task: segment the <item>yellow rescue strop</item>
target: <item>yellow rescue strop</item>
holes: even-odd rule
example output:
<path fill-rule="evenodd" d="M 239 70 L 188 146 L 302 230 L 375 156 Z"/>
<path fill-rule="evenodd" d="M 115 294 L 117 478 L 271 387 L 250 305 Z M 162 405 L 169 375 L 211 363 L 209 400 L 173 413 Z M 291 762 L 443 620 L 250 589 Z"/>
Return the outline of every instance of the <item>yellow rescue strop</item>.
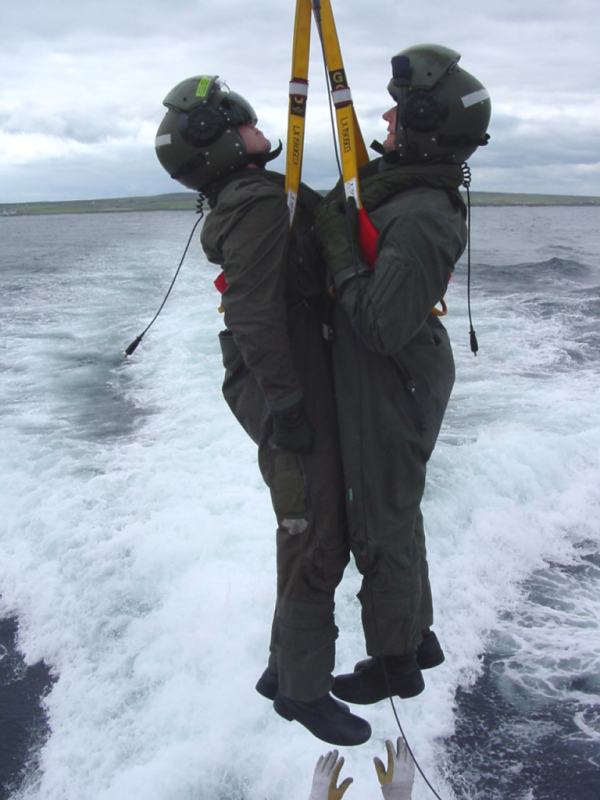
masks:
<path fill-rule="evenodd" d="M 360 208 L 360 197 L 358 187 L 358 168 L 369 161 L 363 138 L 354 111 L 350 89 L 347 82 L 330 0 L 297 0 L 295 15 L 291 76 L 289 87 L 289 107 L 286 178 L 286 191 L 291 220 L 293 219 L 298 189 L 301 177 L 305 126 L 305 118 L 308 95 L 308 79 L 311 25 L 311 11 L 314 15 L 321 42 L 335 110 L 342 171 L 346 196 L 353 196 Z"/>
<path fill-rule="evenodd" d="M 336 128 L 342 178 L 346 200 L 355 204 L 357 210 L 359 243 L 363 257 L 372 269 L 376 261 L 378 232 L 368 216 L 361 202 L 359 180 L 359 169 L 370 161 L 356 115 L 344 65 L 330 0 L 296 0 L 291 72 L 289 87 L 289 101 L 285 188 L 290 221 L 293 225 L 302 170 L 307 102 L 311 27 L 311 12 L 314 17 L 322 48 L 332 102 L 335 109 Z M 444 316 L 448 310 L 442 298 L 441 309 L 433 308 L 431 312 L 437 316 Z"/>
<path fill-rule="evenodd" d="M 358 212 L 360 245 L 363 255 L 370 265 L 375 264 L 377 233 L 361 203 L 358 176 L 359 168 L 369 162 L 367 151 L 357 119 L 345 71 L 330 0 L 297 0 L 296 4 L 291 73 L 289 88 L 289 107 L 286 176 L 285 188 L 291 224 L 293 222 L 302 170 L 306 110 L 308 95 L 308 78 L 311 28 L 311 11 L 314 16 L 321 43 L 335 115 L 342 176 L 346 200 L 352 198 Z"/>

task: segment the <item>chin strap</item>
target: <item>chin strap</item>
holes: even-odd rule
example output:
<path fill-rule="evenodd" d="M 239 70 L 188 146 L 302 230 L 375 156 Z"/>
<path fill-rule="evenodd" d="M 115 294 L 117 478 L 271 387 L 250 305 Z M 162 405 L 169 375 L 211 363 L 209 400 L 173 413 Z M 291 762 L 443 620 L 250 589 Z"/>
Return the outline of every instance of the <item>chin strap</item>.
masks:
<path fill-rule="evenodd" d="M 267 163 L 277 158 L 281 154 L 283 147 L 281 140 L 279 140 L 278 146 L 267 153 L 261 154 L 253 154 L 248 157 L 248 162 L 254 164 L 259 167 L 265 167 Z"/>

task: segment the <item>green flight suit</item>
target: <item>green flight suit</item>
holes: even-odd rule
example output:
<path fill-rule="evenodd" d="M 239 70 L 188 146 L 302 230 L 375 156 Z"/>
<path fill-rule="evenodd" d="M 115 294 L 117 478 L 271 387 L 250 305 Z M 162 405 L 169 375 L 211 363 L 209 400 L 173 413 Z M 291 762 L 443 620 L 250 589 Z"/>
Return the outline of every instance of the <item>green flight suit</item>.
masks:
<path fill-rule="evenodd" d="M 349 553 L 329 344 L 323 339 L 321 322 L 325 272 L 313 231 L 314 210 L 322 198 L 303 186 L 291 235 L 282 176 L 262 169 L 247 169 L 233 175 L 209 197 L 212 209 L 202 229 L 202 245 L 209 260 L 222 266 L 228 287 L 221 297 L 227 329 L 219 335 L 225 370 L 223 393 L 236 418 L 259 447 L 259 467 L 270 490 L 277 521 L 277 599 L 272 631 L 269 668 L 278 673 L 280 694 L 307 702 L 330 692 L 335 655 L 334 593 L 349 559 Z M 313 450 L 305 456 L 272 448 L 272 412 L 286 410 L 301 399 L 315 435 Z M 230 478 L 236 479 L 234 459 Z"/>
<path fill-rule="evenodd" d="M 456 189 L 463 179 L 459 168 L 447 165 L 402 167 L 398 165 L 380 170 L 381 159 L 367 166 L 361 184 L 361 196 L 379 235 L 377 257 L 373 272 L 349 278 L 337 292 L 333 354 L 336 392 L 346 489 L 350 545 L 363 580 L 359 596 L 368 655 L 401 655 L 414 651 L 420 642 L 421 632 L 434 622 L 422 517 L 420 507 L 425 485 L 427 463 L 435 445 L 454 380 L 454 364 L 448 334 L 431 309 L 444 295 L 451 274 L 466 245 L 465 207 Z M 340 254 L 328 252 L 334 238 L 344 233 L 336 222 L 331 230 L 323 217 L 318 226 L 329 268 Z M 340 199 L 339 187 L 328 200 Z"/>

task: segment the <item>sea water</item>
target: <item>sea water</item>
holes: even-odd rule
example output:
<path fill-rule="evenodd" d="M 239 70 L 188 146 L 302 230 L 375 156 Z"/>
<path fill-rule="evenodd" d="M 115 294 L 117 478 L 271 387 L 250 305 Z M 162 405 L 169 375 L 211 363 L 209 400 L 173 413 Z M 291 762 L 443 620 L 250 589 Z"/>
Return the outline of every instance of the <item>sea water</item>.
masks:
<path fill-rule="evenodd" d="M 18 621 L 18 646 L 27 665 L 45 660 L 54 678 L 43 703 L 49 728 L 34 745 L 24 776 L 6 793 L 19 800 L 307 800 L 315 759 L 329 747 L 280 717 L 252 687 L 265 665 L 275 590 L 274 518 L 255 463 L 255 448 L 234 420 L 220 395 L 222 372 L 216 336 L 222 326 L 212 267 L 203 257 L 197 237 L 163 314 L 132 357 L 124 361 L 122 351 L 151 318 L 167 287 L 195 217 L 180 211 L 125 214 L 4 218 L 0 220 L 1 425 L 0 616 Z M 600 208 L 474 208 L 472 224 L 472 314 L 481 349 L 476 359 L 469 351 L 465 258 L 460 262 L 448 293 L 448 325 L 455 347 L 457 382 L 437 448 L 430 463 L 424 508 L 438 633 L 448 657 L 444 665 L 425 674 L 426 692 L 396 705 L 405 731 L 424 772 L 443 798 L 585 800 L 600 796 L 600 401 Z M 399 735 L 388 703 L 361 709 L 373 726 L 373 737 L 364 747 L 344 750 L 346 774 L 355 777 L 346 800 L 376 800 L 380 795 L 371 757 L 384 754 L 384 740 Z M 340 636 L 336 669 L 347 670 L 364 654 L 355 570 L 349 567 L 335 599 Z M 418 776 L 412 798 L 433 797 Z"/>

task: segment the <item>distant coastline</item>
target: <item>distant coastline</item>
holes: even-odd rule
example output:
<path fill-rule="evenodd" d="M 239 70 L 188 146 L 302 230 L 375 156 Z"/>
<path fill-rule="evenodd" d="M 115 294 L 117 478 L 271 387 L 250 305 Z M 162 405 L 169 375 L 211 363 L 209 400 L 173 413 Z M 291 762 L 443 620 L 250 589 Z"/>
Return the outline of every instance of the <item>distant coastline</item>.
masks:
<path fill-rule="evenodd" d="M 12 203 L 0 203 L 0 217 L 11 217 L 28 215 L 110 213 L 153 211 L 194 211 L 197 194 L 190 192 L 184 192 L 148 196 L 67 201 Z M 471 192 L 472 204 L 476 206 L 600 206 L 600 197 L 584 196 L 487 192 Z"/>

